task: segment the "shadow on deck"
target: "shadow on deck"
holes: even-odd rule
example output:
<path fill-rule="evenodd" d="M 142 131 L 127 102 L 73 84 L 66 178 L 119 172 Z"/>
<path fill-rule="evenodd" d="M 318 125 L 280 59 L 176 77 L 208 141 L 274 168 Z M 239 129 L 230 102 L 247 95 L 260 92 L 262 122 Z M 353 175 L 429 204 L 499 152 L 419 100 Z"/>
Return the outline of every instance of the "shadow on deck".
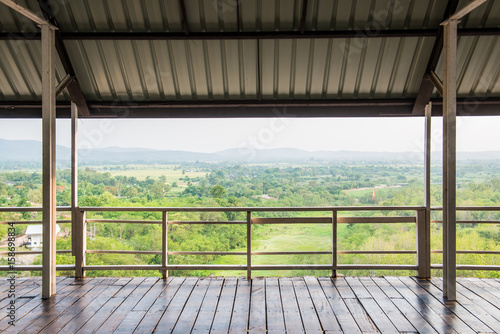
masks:
<path fill-rule="evenodd" d="M 172 277 L 167 280 L 152 277 L 144 278 L 88 278 L 77 281 L 70 277 L 58 277 L 57 295 L 49 300 L 41 301 L 41 277 L 18 278 L 15 294 L 16 318 L 15 326 L 8 326 L 7 308 L 9 304 L 7 279 L 0 282 L 0 298 L 3 312 L 0 316 L 0 330 L 9 333 L 92 333 L 152 333 L 247 333 L 299 333 L 421 332 L 456 333 L 495 333 L 500 330 L 500 279 L 458 278 L 458 302 L 446 302 L 441 296 L 442 279 L 422 280 L 411 277 L 351 277 L 332 279 L 327 277 L 265 278 L 255 278 L 250 281 L 244 278 L 223 277 Z"/>

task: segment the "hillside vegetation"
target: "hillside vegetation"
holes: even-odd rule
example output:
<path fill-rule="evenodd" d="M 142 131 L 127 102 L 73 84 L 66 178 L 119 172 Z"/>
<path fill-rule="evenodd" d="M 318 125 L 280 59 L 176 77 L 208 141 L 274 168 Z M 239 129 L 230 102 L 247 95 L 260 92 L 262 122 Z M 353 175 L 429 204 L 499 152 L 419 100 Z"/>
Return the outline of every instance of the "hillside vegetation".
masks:
<path fill-rule="evenodd" d="M 423 166 L 413 165 L 358 164 L 353 165 L 315 162 L 311 161 L 303 164 L 269 164 L 241 165 L 218 163 L 187 163 L 175 165 L 148 166 L 118 165 L 85 168 L 79 171 L 79 206 L 180 207 L 285 207 L 383 205 L 424 205 Z M 253 251 L 331 251 L 331 225 L 253 225 Z M 338 250 L 416 250 L 415 223 L 395 224 L 340 224 L 338 228 Z M 169 225 L 169 251 L 246 251 L 246 227 L 242 225 Z M 161 226 L 152 224 L 92 223 L 88 226 L 88 249 L 105 250 L 161 250 Z M 457 204 L 471 206 L 500 206 L 500 166 L 497 162 L 464 164 L 459 166 Z M 41 206 L 41 174 L 37 172 L 0 172 L 0 206 Z M 500 250 L 500 226 L 491 224 L 466 224 L 458 226 L 457 247 L 461 250 Z M 157 255 L 87 254 L 87 264 L 161 264 L 161 258 Z M 383 255 L 339 254 L 338 263 L 416 264 L 415 254 Z M 331 255 L 262 255 L 253 257 L 253 264 L 331 264 Z M 171 264 L 245 264 L 246 256 L 173 255 L 168 257 Z M 213 221 L 246 220 L 246 212 L 169 212 L 169 220 L 208 220 Z M 147 212 L 108 212 L 98 213 L 88 212 L 87 218 L 146 220 L 161 220 L 161 213 Z M 70 170 L 59 170 L 57 176 L 57 204 L 64 206 L 70 205 Z M 459 254 L 457 263 L 462 264 L 498 264 L 499 255 Z M 458 212 L 458 220 L 500 220 L 500 212 Z M 437 207 L 441 204 L 440 167 L 434 166 L 432 176 L 432 204 Z M 61 232 L 57 241 L 57 249 L 71 249 L 71 224 L 61 224 Z M 377 216 L 406 216 L 416 214 L 411 211 L 353 212 L 340 215 Z M 35 213 L 0 213 L 0 220 L 40 220 L 42 215 Z M 294 213 L 264 212 L 253 216 L 329 216 L 329 212 L 298 212 Z M 403 271 L 347 271 L 344 275 L 411 275 L 415 273 Z M 114 272 L 89 272 L 89 276 L 127 275 L 158 276 L 156 271 Z M 254 272 L 255 275 L 328 275 L 328 272 L 294 271 Z M 432 223 L 432 249 L 439 250 L 442 244 L 442 224 Z M 187 272 L 171 272 L 171 275 L 244 275 L 244 272 L 191 271 Z M 461 271 L 461 276 L 500 277 L 500 273 L 495 271 Z M 61 264 L 73 263 L 71 254 L 59 254 L 56 261 Z M 16 233 L 23 235 L 27 225 L 16 225 Z M 432 263 L 441 263 L 441 255 L 437 253 L 432 255 Z M 33 256 L 30 263 L 41 264 L 41 256 Z M 0 225 L 0 235 L 6 236 L 7 225 Z M 440 220 L 440 212 L 435 211 L 432 220 Z M 62 212 L 61 219 L 70 219 Z M 434 270 L 433 275 L 441 275 L 440 271 Z"/>

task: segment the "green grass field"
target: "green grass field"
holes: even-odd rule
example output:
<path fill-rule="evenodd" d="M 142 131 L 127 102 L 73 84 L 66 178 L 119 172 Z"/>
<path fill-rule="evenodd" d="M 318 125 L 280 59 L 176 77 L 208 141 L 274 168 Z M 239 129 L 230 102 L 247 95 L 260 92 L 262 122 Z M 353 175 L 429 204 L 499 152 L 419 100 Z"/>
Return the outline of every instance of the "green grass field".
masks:
<path fill-rule="evenodd" d="M 178 180 L 181 178 L 189 177 L 190 178 L 203 177 L 208 173 L 205 171 L 186 171 L 183 175 L 183 169 L 177 165 L 129 165 L 126 170 L 109 170 L 109 167 L 97 169 L 102 172 L 106 171 L 110 172 L 112 176 L 120 176 L 135 177 L 139 180 L 144 181 L 148 176 L 154 179 L 157 179 L 162 176 L 165 176 L 169 185 L 176 181 L 181 186 L 187 182 Z"/>

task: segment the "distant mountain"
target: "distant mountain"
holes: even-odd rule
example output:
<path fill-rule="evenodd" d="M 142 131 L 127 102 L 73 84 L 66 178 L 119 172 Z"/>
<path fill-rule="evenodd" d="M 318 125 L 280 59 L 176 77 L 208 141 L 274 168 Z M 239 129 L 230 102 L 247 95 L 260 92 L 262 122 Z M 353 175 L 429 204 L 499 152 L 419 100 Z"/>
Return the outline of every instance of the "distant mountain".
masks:
<path fill-rule="evenodd" d="M 348 163 L 421 163 L 423 159 L 423 152 L 369 152 L 347 151 L 307 151 L 294 148 L 261 149 L 247 148 L 236 148 L 224 150 L 213 153 L 207 153 L 171 150 L 157 150 L 146 148 L 126 148 L 117 146 L 102 148 L 85 148 L 79 150 L 79 160 L 81 164 L 108 163 L 170 163 L 199 161 L 204 162 L 220 162 L 224 161 L 245 163 L 252 162 L 296 162 L 329 161 Z M 42 154 L 42 145 L 40 141 L 22 140 L 10 140 L 0 139 L 0 162 L 41 162 Z M 458 160 L 468 160 L 483 161 L 500 160 L 500 151 L 492 151 L 488 152 L 459 152 L 457 156 Z M 70 148 L 63 146 L 57 146 L 57 161 L 70 161 Z M 433 163 L 440 163 L 442 152 L 433 152 L 432 157 Z"/>
<path fill-rule="evenodd" d="M 42 157 L 42 142 L 31 140 L 12 140 L 0 139 L 0 161 L 41 161 Z M 58 145 L 56 148 L 56 156 L 58 160 L 70 160 L 71 156 L 70 148 Z"/>

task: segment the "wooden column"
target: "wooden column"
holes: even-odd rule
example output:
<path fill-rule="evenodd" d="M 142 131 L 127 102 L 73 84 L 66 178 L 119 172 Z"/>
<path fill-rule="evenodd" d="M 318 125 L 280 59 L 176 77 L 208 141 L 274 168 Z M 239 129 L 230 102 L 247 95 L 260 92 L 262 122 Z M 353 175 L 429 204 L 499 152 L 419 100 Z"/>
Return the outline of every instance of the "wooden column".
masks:
<path fill-rule="evenodd" d="M 43 244 L 42 281 L 42 298 L 47 299 L 54 295 L 56 291 L 56 136 L 56 131 L 55 72 L 54 58 L 55 48 L 55 34 L 50 25 L 45 24 L 41 26 L 42 60 L 42 132 L 43 154 Z"/>
<path fill-rule="evenodd" d="M 250 279 L 252 278 L 251 265 L 252 267 L 251 252 L 252 252 L 251 241 L 252 236 L 251 233 L 251 224 L 252 216 L 250 211 L 248 211 L 247 214 L 247 225 L 246 223 L 247 229 L 247 278 Z"/>
<path fill-rule="evenodd" d="M 332 277 L 335 278 L 337 277 L 337 211 L 333 211 L 332 214 Z"/>
<path fill-rule="evenodd" d="M 430 278 L 431 274 L 430 263 L 431 265 L 431 241 L 430 230 L 431 196 L 431 122 L 432 106 L 430 102 L 425 108 L 425 124 L 424 147 L 424 177 L 425 189 L 424 194 L 425 211 L 417 211 L 417 248 L 418 276 L 420 278 Z"/>
<path fill-rule="evenodd" d="M 443 23 L 444 27 L 444 61 L 443 82 L 444 86 L 443 105 L 443 295 L 449 300 L 456 300 L 456 78 L 456 64 L 457 58 L 456 54 L 457 46 L 457 20 L 448 20 Z"/>
<path fill-rule="evenodd" d="M 78 192 L 78 110 L 76 104 L 72 102 L 71 105 L 71 196 L 72 218 L 72 225 L 71 229 L 72 233 L 72 255 L 75 256 L 76 252 L 75 246 L 76 247 L 77 222 Z"/>
<path fill-rule="evenodd" d="M 166 279 L 167 277 L 168 279 L 168 270 L 166 269 L 168 264 L 168 212 L 164 211 L 162 213 L 162 278 Z"/>

